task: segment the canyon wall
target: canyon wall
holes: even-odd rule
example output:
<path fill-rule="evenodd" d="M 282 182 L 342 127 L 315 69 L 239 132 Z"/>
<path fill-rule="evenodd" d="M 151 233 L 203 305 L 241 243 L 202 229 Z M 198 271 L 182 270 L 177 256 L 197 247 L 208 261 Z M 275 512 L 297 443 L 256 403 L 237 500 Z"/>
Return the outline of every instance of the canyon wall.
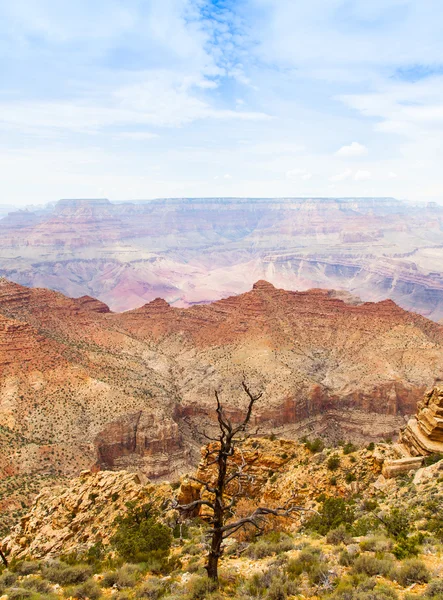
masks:
<path fill-rule="evenodd" d="M 52 288 L 71 296 L 93 296 L 117 311 L 132 309 L 160 296 L 177 307 L 209 302 L 247 291 L 255 281 L 263 278 L 281 288 L 304 290 L 315 287 L 345 290 L 367 301 L 378 301 L 390 298 L 403 307 L 438 321 L 443 317 L 443 246 L 442 241 L 443 207 L 433 204 L 413 205 L 390 198 L 281 198 L 271 199 L 211 198 L 181 199 L 112 203 L 105 199 L 91 200 L 63 200 L 47 207 L 12 212 L 0 219 L 0 274 L 22 285 Z"/>

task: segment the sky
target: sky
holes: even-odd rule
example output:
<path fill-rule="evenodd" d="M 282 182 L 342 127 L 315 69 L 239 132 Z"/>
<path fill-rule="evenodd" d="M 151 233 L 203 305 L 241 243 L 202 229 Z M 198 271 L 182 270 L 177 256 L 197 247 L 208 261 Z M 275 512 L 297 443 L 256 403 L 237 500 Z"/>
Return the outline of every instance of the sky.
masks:
<path fill-rule="evenodd" d="M 52 202 L 61 198 L 106 197 L 112 200 L 144 199 L 160 197 L 389 196 L 410 200 L 443 202 L 443 4 L 437 0 L 178 0 L 0 0 L 0 204 L 23 205 Z"/>

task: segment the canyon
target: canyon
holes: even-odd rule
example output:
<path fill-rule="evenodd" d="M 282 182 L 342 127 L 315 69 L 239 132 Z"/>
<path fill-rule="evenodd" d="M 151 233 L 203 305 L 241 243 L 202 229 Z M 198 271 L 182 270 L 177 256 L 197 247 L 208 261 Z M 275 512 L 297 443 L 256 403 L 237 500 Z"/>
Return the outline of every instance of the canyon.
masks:
<path fill-rule="evenodd" d="M 13 211 L 4 207 L 0 214 L 0 275 L 25 286 L 50 288 L 70 296 L 92 296 L 107 304 L 114 312 L 137 308 L 159 296 L 177 308 L 210 302 L 247 291 L 256 280 L 264 279 L 281 288 L 304 290 L 317 287 L 347 291 L 365 301 L 393 300 L 404 309 L 416 312 L 437 321 L 443 318 L 443 207 L 435 203 L 415 205 L 390 198 L 179 198 L 115 203 L 105 199 L 62 200 L 45 206 Z"/>
<path fill-rule="evenodd" d="M 216 424 L 214 416 L 214 390 L 219 390 L 227 411 L 234 420 L 246 406 L 240 383 L 246 379 L 251 389 L 263 391 L 264 400 L 257 405 L 253 423 L 263 434 L 274 432 L 293 439 L 305 435 L 321 435 L 327 440 L 350 439 L 366 442 L 397 435 L 425 391 L 443 372 L 443 327 L 417 314 L 406 312 L 389 299 L 378 303 L 356 303 L 354 297 L 315 288 L 304 292 L 288 292 L 260 279 L 251 291 L 209 304 L 177 309 L 161 298 L 124 313 L 113 313 L 105 304 L 90 297 L 71 298 L 45 288 L 28 288 L 1 278 L 0 289 L 0 476 L 14 478 L 35 474 L 58 477 L 74 476 L 82 469 L 135 469 L 154 479 L 172 478 L 195 464 L 203 438 L 201 431 L 209 435 Z"/>

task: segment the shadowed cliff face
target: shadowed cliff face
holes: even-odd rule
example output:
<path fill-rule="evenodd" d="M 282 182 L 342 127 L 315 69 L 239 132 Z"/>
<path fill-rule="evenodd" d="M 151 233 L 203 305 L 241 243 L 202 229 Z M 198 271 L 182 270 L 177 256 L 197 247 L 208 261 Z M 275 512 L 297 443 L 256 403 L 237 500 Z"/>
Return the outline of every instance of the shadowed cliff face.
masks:
<path fill-rule="evenodd" d="M 0 274 L 23 285 L 53 288 L 72 296 L 92 296 L 106 303 L 114 310 L 130 310 L 160 296 L 175 306 L 186 306 L 213 301 L 249 290 L 255 281 L 264 278 L 278 287 L 303 290 L 315 287 L 346 290 L 369 302 L 390 298 L 403 307 L 438 321 L 443 317 L 443 246 L 440 239 L 443 226 L 443 207 L 434 204 L 415 206 L 391 198 L 241 199 L 236 198 L 204 199 L 171 199 L 146 202 L 113 204 L 107 200 L 65 200 L 43 210 L 14 212 L 0 219 Z"/>
<path fill-rule="evenodd" d="M 320 434 L 329 439 L 373 440 L 394 435 L 405 422 L 405 415 L 413 414 L 424 389 L 443 374 L 443 327 L 416 314 L 406 312 L 391 301 L 364 303 L 345 295 L 346 303 L 334 292 L 318 289 L 290 293 L 260 279 L 250 292 L 211 304 L 177 309 L 159 298 L 136 310 L 118 314 L 90 298 L 72 299 L 46 289 L 28 289 L 1 279 L 0 286 L 0 443 L 5 458 L 0 464 L 0 475 L 40 472 L 74 476 L 81 468 L 137 469 L 154 478 L 174 477 L 195 462 L 202 438 L 198 431 L 215 432 L 214 389 L 218 389 L 233 421 L 240 418 L 247 402 L 240 392 L 241 381 L 245 378 L 252 389 L 264 391 L 252 421 L 264 434 L 275 430 L 288 437 Z"/>

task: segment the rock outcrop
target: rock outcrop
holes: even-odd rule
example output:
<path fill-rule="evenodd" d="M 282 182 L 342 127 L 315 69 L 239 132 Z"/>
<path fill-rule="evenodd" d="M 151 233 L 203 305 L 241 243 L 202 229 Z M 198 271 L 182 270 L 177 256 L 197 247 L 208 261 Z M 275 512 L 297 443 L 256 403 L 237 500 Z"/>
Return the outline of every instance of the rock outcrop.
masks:
<path fill-rule="evenodd" d="M 416 416 L 410 419 L 406 427 L 401 433 L 401 441 L 409 450 L 413 456 L 422 456 L 437 453 L 443 454 L 443 383 L 437 383 L 433 389 L 426 393 L 422 401 L 419 402 Z"/>
<path fill-rule="evenodd" d="M 24 517 L 7 538 L 2 541 L 3 550 L 11 557 L 19 559 L 25 557 L 39 558 L 55 556 L 72 552 L 82 552 L 99 542 L 107 544 L 115 531 L 115 518 L 125 513 L 127 501 L 139 504 L 147 501 L 159 504 L 172 493 L 168 485 L 154 486 L 141 475 L 124 471 L 93 473 L 85 470 L 78 478 L 71 481 L 68 486 L 42 490 L 34 501 L 29 514 Z"/>

